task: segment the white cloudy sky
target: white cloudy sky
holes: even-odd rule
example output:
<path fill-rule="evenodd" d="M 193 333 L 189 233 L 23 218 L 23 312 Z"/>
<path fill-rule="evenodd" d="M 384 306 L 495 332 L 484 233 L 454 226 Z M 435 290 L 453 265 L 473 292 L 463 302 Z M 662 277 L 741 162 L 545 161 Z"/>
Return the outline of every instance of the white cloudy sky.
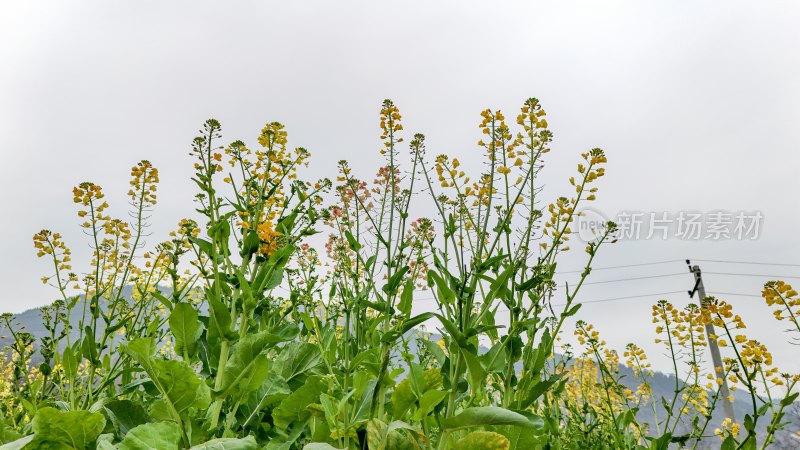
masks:
<path fill-rule="evenodd" d="M 632 2 L 466 2 L 378 2 L 26 1 L 16 0 L 0 4 L 0 150 L 4 169 L 0 181 L 3 203 L 0 309 L 17 312 L 49 302 L 55 295 L 38 281 L 48 266 L 35 258 L 30 237 L 44 227 L 63 232 L 79 260 L 85 257 L 69 189 L 81 181 L 92 180 L 105 186 L 115 211 L 122 213 L 129 167 L 140 159 L 149 159 L 161 169 L 160 203 L 154 218 L 154 240 L 192 211 L 188 146 L 204 118 L 217 117 L 223 124 L 225 137 L 252 142 L 265 121 L 280 120 L 288 126 L 291 142 L 314 153 L 311 175 L 328 176 L 339 159 L 349 159 L 356 172 L 369 179 L 379 164 L 377 114 L 381 100 L 390 96 L 403 111 L 406 130 L 426 132 L 430 152 L 458 154 L 468 164 L 477 160 L 478 114 L 486 106 L 514 112 L 525 98 L 535 95 L 543 102 L 556 138 L 543 179 L 549 196 L 565 193 L 580 152 L 600 146 L 608 153 L 609 165 L 596 206 L 609 215 L 621 210 L 660 211 L 759 211 L 765 216 L 758 240 L 648 240 L 617 244 L 598 257 L 597 267 L 667 261 L 673 263 L 595 272 L 592 281 L 685 273 L 684 258 L 798 264 L 800 213 L 796 207 L 800 111 L 800 8 L 793 2 Z M 658 296 L 585 304 L 580 317 L 595 323 L 611 344 L 621 349 L 627 341 L 650 342 L 649 306 Z M 708 291 L 756 295 L 770 274 L 800 277 L 800 267 L 701 263 L 704 271 L 763 276 L 706 275 Z M 586 286 L 584 301 L 687 290 L 692 286 L 691 274 Z M 771 344 L 777 353 L 788 356 L 791 350 L 757 297 L 724 296 L 749 317 L 751 333 Z M 561 265 L 562 271 L 581 267 L 577 253 Z M 660 296 L 682 305 L 689 301 L 684 292 Z"/>

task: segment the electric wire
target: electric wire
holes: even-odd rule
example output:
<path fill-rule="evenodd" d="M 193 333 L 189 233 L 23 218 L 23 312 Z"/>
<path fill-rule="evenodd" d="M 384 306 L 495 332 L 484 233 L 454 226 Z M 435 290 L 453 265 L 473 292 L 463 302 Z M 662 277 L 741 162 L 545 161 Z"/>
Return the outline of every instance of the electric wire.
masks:
<path fill-rule="evenodd" d="M 721 260 L 693 259 L 692 261 L 717 263 L 732 264 L 759 265 L 772 266 L 795 267 L 800 267 L 800 264 L 780 263 L 769 263 L 765 262 L 745 261 Z"/>

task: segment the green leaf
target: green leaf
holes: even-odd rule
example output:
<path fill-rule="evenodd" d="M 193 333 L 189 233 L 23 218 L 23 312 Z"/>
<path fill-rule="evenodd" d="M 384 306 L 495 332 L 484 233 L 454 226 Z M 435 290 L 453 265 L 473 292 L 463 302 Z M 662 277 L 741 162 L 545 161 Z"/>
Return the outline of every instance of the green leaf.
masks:
<path fill-rule="evenodd" d="M 386 423 L 378 419 L 370 419 L 367 424 L 367 442 L 369 450 L 417 450 L 422 448 L 409 440 L 409 431 L 417 435 L 422 434 L 419 430 L 404 422 L 400 421 L 394 421 L 387 425 Z"/>
<path fill-rule="evenodd" d="M 475 431 L 468 434 L 456 442 L 453 448 L 460 450 L 508 450 L 510 443 L 506 437 L 499 433 L 487 431 Z"/>
<path fill-rule="evenodd" d="M 440 390 L 430 390 L 425 392 L 419 400 L 419 407 L 414 414 L 414 420 L 421 421 L 433 411 L 442 401 L 447 396 L 447 392 Z"/>
<path fill-rule="evenodd" d="M 210 296 L 206 296 L 209 304 L 209 313 L 210 317 L 209 326 L 209 337 L 220 339 L 232 340 L 237 337 L 236 333 L 232 330 L 231 325 L 232 325 L 231 316 L 229 311 L 222 302 Z"/>
<path fill-rule="evenodd" d="M 191 242 L 198 246 L 199 250 L 203 253 L 205 253 L 208 257 L 213 259 L 214 257 L 212 254 L 212 244 L 208 241 L 200 238 L 189 236 L 188 238 L 190 242 Z"/>
<path fill-rule="evenodd" d="M 428 286 L 432 287 L 436 286 L 437 290 L 437 297 L 438 301 L 444 304 L 452 304 L 455 299 L 455 294 L 437 272 L 433 270 L 428 270 Z"/>
<path fill-rule="evenodd" d="M 112 400 L 104 405 L 106 414 L 113 425 L 119 436 L 124 436 L 130 429 L 148 422 L 149 418 L 146 411 L 141 405 L 130 400 Z"/>
<path fill-rule="evenodd" d="M 155 354 L 156 348 L 155 339 L 150 337 L 151 338 L 137 338 L 121 345 L 121 350 L 128 355 L 142 366 L 149 365 L 151 360 Z"/>
<path fill-rule="evenodd" d="M 438 343 L 433 342 L 427 339 L 422 340 L 422 341 L 426 348 L 437 361 L 440 365 L 444 364 L 447 358 L 443 350 L 439 347 Z"/>
<path fill-rule="evenodd" d="M 780 401 L 780 405 L 785 407 L 790 405 L 797 399 L 800 394 L 800 393 L 796 392 L 784 398 Z"/>
<path fill-rule="evenodd" d="M 524 292 L 532 289 L 536 287 L 543 281 L 543 277 L 540 275 L 536 275 L 531 278 L 516 286 L 516 290 L 520 292 Z"/>
<path fill-rule="evenodd" d="M 414 327 L 434 317 L 435 317 L 434 313 L 429 312 L 420 314 L 402 322 L 394 327 L 381 338 L 382 342 L 391 343 L 400 336 L 404 335 L 408 331 Z"/>
<path fill-rule="evenodd" d="M 509 450 L 527 450 L 537 448 L 546 443 L 548 438 L 547 434 L 537 434 L 526 428 L 515 426 L 498 426 L 493 430 L 505 436 L 509 442 Z"/>
<path fill-rule="evenodd" d="M 349 246 L 352 250 L 358 252 L 356 251 L 360 250 L 361 246 L 349 230 L 345 230 L 345 236 L 349 245 Z"/>
<path fill-rule="evenodd" d="M 279 375 L 273 372 L 269 372 L 265 381 L 256 392 L 252 393 L 248 401 L 241 405 L 240 409 L 245 417 L 243 424 L 248 425 L 256 420 L 263 408 L 280 401 L 287 397 L 292 392 L 285 380 Z"/>
<path fill-rule="evenodd" d="M 181 433 L 178 424 L 171 422 L 154 422 L 140 425 L 130 430 L 119 444 L 119 450 L 180 450 Z"/>
<path fill-rule="evenodd" d="M 489 406 L 483 407 L 474 407 L 468 408 L 457 415 L 443 420 L 443 428 L 449 431 L 477 426 L 492 425 L 512 425 L 531 428 L 536 428 L 538 425 L 519 413 L 501 407 Z"/>
<path fill-rule="evenodd" d="M 241 257 L 249 256 L 256 252 L 259 248 L 260 240 L 258 234 L 255 230 L 250 230 L 247 234 L 242 242 L 242 245 L 240 253 Z"/>
<path fill-rule="evenodd" d="M 64 350 L 62 358 L 62 364 L 64 371 L 66 379 L 73 379 L 76 377 L 78 364 L 75 355 L 74 351 L 72 347 L 67 346 Z"/>
<path fill-rule="evenodd" d="M 309 443 L 309 444 L 304 445 L 303 450 L 343 450 L 326 443 Z"/>
<path fill-rule="evenodd" d="M 175 305 L 169 317 L 169 327 L 175 339 L 175 349 L 177 354 L 182 355 L 186 354 L 190 357 L 195 353 L 197 341 L 202 333 L 202 329 L 197 312 L 192 305 L 187 302 L 182 302 Z"/>
<path fill-rule="evenodd" d="M 322 363 L 322 356 L 318 347 L 314 345 L 304 342 L 294 342 L 286 347 L 279 355 L 275 361 L 274 366 L 275 372 L 282 376 L 284 380 L 291 385 L 294 380 L 299 379 L 303 376 L 317 373 L 319 368 Z"/>
<path fill-rule="evenodd" d="M 243 336 L 233 347 L 230 356 L 226 363 L 220 386 L 216 394 L 219 397 L 233 396 L 239 398 L 257 389 L 266 378 L 269 366 L 269 360 L 264 353 L 273 342 L 273 335 L 267 331 Z"/>
<path fill-rule="evenodd" d="M 96 440 L 104 429 L 106 421 L 102 414 L 88 411 L 73 411 L 63 412 L 51 407 L 45 407 L 38 410 L 32 422 L 33 440 L 24 448 L 33 450 L 38 449 L 71 449 L 82 450 L 92 448 Z"/>
<path fill-rule="evenodd" d="M 231 438 L 220 438 L 212 440 L 202 444 L 191 447 L 190 450 L 258 450 L 258 444 L 253 436 L 249 436 L 241 439 Z"/>
<path fill-rule="evenodd" d="M 106 433 L 100 435 L 97 440 L 96 445 L 96 450 L 118 450 L 117 446 L 113 444 L 114 436 L 112 433 Z"/>
<path fill-rule="evenodd" d="M 151 377 L 155 376 L 156 385 L 164 398 L 168 399 L 178 413 L 182 415 L 191 408 L 204 409 L 210 404 L 210 390 L 206 384 L 198 378 L 194 370 L 186 362 L 174 360 L 157 360 L 153 362 L 154 372 Z"/>
<path fill-rule="evenodd" d="M 34 439 L 34 435 L 30 435 L 25 437 L 24 437 L 0 446 L 0 450 L 22 450 Z"/>
<path fill-rule="evenodd" d="M 456 341 L 461 348 L 467 348 L 468 344 L 467 340 L 455 324 L 443 316 L 439 314 L 434 314 L 440 321 L 452 339 Z"/>
<path fill-rule="evenodd" d="M 469 375 L 469 381 L 473 390 L 482 390 L 486 384 L 487 374 L 480 362 L 479 357 L 467 350 L 462 348 L 461 352 L 465 359 Z"/>
<path fill-rule="evenodd" d="M 195 372 L 185 361 L 171 360 L 159 360 L 154 358 L 155 348 L 155 342 L 153 338 L 138 338 L 122 345 L 121 350 L 131 356 L 148 374 L 160 393 L 170 415 L 175 422 L 180 422 L 186 411 L 190 408 L 206 408 L 210 402 L 210 390 L 206 384 L 198 378 Z"/>
<path fill-rule="evenodd" d="M 583 305 L 579 303 L 572 307 L 563 314 L 563 317 L 570 317 L 575 315 L 581 307 Z"/>
<path fill-rule="evenodd" d="M 286 430 L 292 422 L 298 421 L 303 422 L 311 415 L 308 409 L 309 404 L 320 402 L 320 394 L 327 389 L 327 385 L 323 383 L 321 377 L 317 376 L 312 376 L 307 379 L 305 384 L 296 390 L 282 401 L 272 412 L 275 427 L 281 430 Z"/>
<path fill-rule="evenodd" d="M 409 316 L 411 314 L 412 302 L 413 298 L 414 284 L 412 279 L 408 279 L 405 284 L 402 292 L 400 297 L 400 301 L 397 307 L 399 313 L 405 316 Z"/>
<path fill-rule="evenodd" d="M 403 266 L 395 273 L 390 277 L 387 283 L 383 286 L 382 290 L 389 295 L 392 295 L 396 294 L 401 282 L 403 278 L 410 268 L 409 266 Z"/>
<path fill-rule="evenodd" d="M 720 450 L 734 450 L 736 447 L 736 442 L 732 436 L 727 436 L 723 441 L 721 445 Z"/>

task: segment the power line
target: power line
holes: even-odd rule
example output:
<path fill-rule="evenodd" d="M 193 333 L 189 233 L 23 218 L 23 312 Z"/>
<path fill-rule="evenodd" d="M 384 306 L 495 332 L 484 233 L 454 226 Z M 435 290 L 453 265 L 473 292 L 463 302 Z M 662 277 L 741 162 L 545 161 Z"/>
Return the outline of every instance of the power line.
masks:
<path fill-rule="evenodd" d="M 623 279 L 618 279 L 598 281 L 593 282 L 583 283 L 583 285 L 587 285 L 602 284 L 608 283 L 630 281 L 637 280 L 658 278 L 678 276 L 684 276 L 686 275 L 685 271 L 680 273 L 667 274 L 657 275 L 625 278 Z"/>
<path fill-rule="evenodd" d="M 643 266 L 647 266 L 664 264 L 678 262 L 682 262 L 685 260 L 677 259 L 672 260 L 668 260 L 652 262 L 634 264 L 600 267 L 592 267 L 591 270 L 593 272 L 599 270 L 606 270 L 624 268 L 629 268 Z M 582 273 L 585 269 L 580 270 L 562 271 L 556 272 L 557 274 L 578 273 Z"/>
<path fill-rule="evenodd" d="M 760 277 L 767 278 L 778 279 L 782 279 L 786 278 L 791 279 L 800 279 L 800 276 L 785 276 L 779 275 L 757 274 L 739 273 L 717 272 L 704 272 L 707 274 L 719 275 L 734 276 Z"/>
<path fill-rule="evenodd" d="M 610 298 L 600 299 L 581 301 L 576 301 L 576 303 L 586 304 L 587 303 L 599 303 L 615 301 L 632 299 L 644 297 L 649 297 L 665 295 L 681 293 L 686 292 L 681 290 L 682 291 L 672 291 L 657 293 L 650 294 L 636 295 L 631 296 Z M 552 306 L 566 306 L 565 302 L 560 304 L 555 304 Z"/>
<path fill-rule="evenodd" d="M 602 303 L 623 300 L 627 300 L 645 297 L 649 297 L 682 293 L 686 292 L 681 290 L 682 291 L 672 291 L 657 293 L 645 294 L 629 296 L 599 299 L 588 300 L 582 301 L 575 301 L 574 304 Z M 557 304 L 553 304 L 554 307 L 561 306 L 565 306 L 567 303 L 561 303 Z M 500 307 L 497 311 L 508 311 L 508 308 L 504 307 Z"/>
<path fill-rule="evenodd" d="M 720 295 L 735 296 L 750 297 L 761 298 L 761 296 L 760 295 L 750 294 L 732 293 L 726 292 L 711 292 L 712 295 Z"/>
<path fill-rule="evenodd" d="M 723 260 L 715 260 L 697 259 L 693 261 L 708 262 L 716 263 L 735 264 L 758 265 L 772 266 L 795 267 L 800 267 L 800 264 L 780 263 L 757 262 L 751 261 L 745 261 Z"/>
<path fill-rule="evenodd" d="M 790 267 L 800 267 L 800 264 L 782 263 L 774 263 L 750 261 L 722 260 L 703 259 L 693 259 L 694 261 L 730 264 L 758 265 Z M 671 259 L 673 260 L 668 260 L 622 265 L 599 267 L 592 267 L 591 271 L 607 270 L 657 265 L 679 262 L 683 262 L 686 260 L 678 259 Z M 581 270 L 558 271 L 557 274 L 582 273 L 586 269 L 579 269 Z"/>

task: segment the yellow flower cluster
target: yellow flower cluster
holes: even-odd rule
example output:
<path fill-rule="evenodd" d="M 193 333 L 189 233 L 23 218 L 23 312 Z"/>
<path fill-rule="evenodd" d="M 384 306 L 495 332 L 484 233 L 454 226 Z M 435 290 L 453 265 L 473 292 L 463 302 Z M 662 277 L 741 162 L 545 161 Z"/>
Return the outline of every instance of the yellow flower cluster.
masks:
<path fill-rule="evenodd" d="M 685 385 L 682 391 L 681 397 L 683 401 L 683 405 L 680 411 L 680 414 L 685 415 L 691 414 L 693 409 L 699 416 L 704 416 L 708 414 L 709 402 L 709 393 L 704 387 L 694 384 Z"/>
<path fill-rule="evenodd" d="M 128 195 L 132 200 L 135 205 L 155 205 L 157 199 L 156 195 L 157 185 L 159 181 L 159 176 L 158 169 L 152 166 L 150 162 L 146 160 L 142 160 L 136 165 L 131 168 L 131 179 L 130 184 L 131 188 L 128 192 Z"/>
<path fill-rule="evenodd" d="M 59 233 L 53 233 L 49 230 L 42 230 L 34 235 L 33 240 L 34 246 L 37 251 L 37 257 L 43 257 L 48 254 L 52 257 L 56 272 L 56 274 L 50 277 L 42 277 L 42 283 L 48 283 L 51 278 L 55 277 L 59 288 L 64 289 L 67 282 L 77 282 L 77 275 L 70 272 L 72 270 L 71 259 L 71 250 L 66 246 Z M 61 272 L 69 272 L 65 275 Z"/>
<path fill-rule="evenodd" d="M 732 306 L 724 301 L 711 296 L 703 300 L 700 312 L 703 324 L 710 323 L 719 328 L 740 329 L 745 329 L 746 327 L 740 315 L 733 313 Z M 709 337 L 715 339 L 717 337 Z"/>
<path fill-rule="evenodd" d="M 274 253 L 279 247 L 281 233 L 274 230 L 273 225 L 271 221 L 264 221 L 259 224 L 257 228 L 257 233 L 260 241 L 259 248 L 259 253 L 267 258 Z"/>
<path fill-rule="evenodd" d="M 793 323 L 798 333 L 800 333 L 800 322 L 797 317 L 800 316 L 800 297 L 795 289 L 789 284 L 782 281 L 771 281 L 765 284 L 762 295 L 765 300 L 767 305 L 771 307 L 777 307 L 772 311 L 775 318 L 780 321 L 784 320 L 788 320 Z"/>
<path fill-rule="evenodd" d="M 706 340 L 705 331 L 700 308 L 692 303 L 680 311 L 664 299 L 652 306 L 652 320 L 656 325 L 656 333 L 660 336 L 654 342 L 661 343 L 669 347 L 682 348 L 695 352 L 698 348 L 705 346 Z"/>
<path fill-rule="evenodd" d="M 572 200 L 565 197 L 561 197 L 547 207 L 551 217 L 545 222 L 543 231 L 544 235 L 552 237 L 554 245 L 562 251 L 569 251 L 569 246 L 565 245 L 570 239 L 570 235 L 572 231 L 569 225 L 574 221 L 575 206 Z M 547 243 L 544 242 L 539 245 L 544 249 L 547 249 Z"/>
<path fill-rule="evenodd" d="M 381 139 L 384 140 L 384 148 L 380 151 L 382 155 L 388 154 L 386 153 L 393 150 L 393 144 L 403 142 L 402 138 L 394 138 L 395 133 L 404 130 L 401 121 L 402 117 L 398 109 L 391 100 L 386 99 L 383 103 L 380 113 L 380 127 L 382 131 Z"/>
<path fill-rule="evenodd" d="M 736 423 L 730 418 L 725 418 L 721 424 L 721 428 L 715 428 L 714 434 L 722 439 L 724 439 L 729 436 L 737 437 L 739 433 L 741 426 L 740 424 Z"/>
<path fill-rule="evenodd" d="M 643 349 L 633 343 L 629 343 L 626 347 L 626 349 L 623 355 L 626 359 L 626 364 L 633 369 L 635 378 L 654 376 L 651 369 L 651 365 L 646 354 Z"/>
<path fill-rule="evenodd" d="M 259 144 L 263 147 L 272 150 L 277 150 L 284 149 L 288 140 L 287 133 L 284 128 L 284 125 L 278 122 L 272 122 L 265 125 L 258 138 Z"/>
<path fill-rule="evenodd" d="M 108 203 L 104 201 L 100 203 L 104 196 L 101 186 L 95 184 L 90 182 L 83 182 L 77 187 L 73 188 L 73 202 L 86 208 L 79 210 L 78 216 L 82 218 L 88 217 L 87 221 L 80 225 L 84 228 L 94 228 L 98 224 L 110 219 L 110 218 L 102 213 L 109 207 Z"/>

